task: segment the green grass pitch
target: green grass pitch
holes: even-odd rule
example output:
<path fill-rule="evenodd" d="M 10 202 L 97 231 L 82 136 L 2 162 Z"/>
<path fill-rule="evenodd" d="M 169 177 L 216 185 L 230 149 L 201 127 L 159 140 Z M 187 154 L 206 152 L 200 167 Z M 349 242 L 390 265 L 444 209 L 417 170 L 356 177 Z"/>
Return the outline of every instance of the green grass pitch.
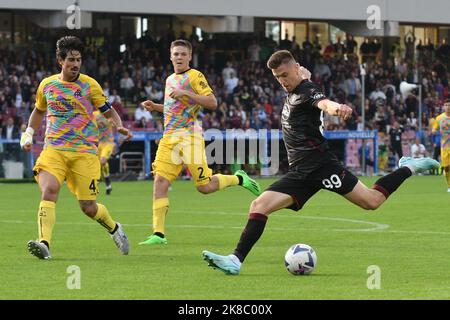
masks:
<path fill-rule="evenodd" d="M 247 258 L 238 276 L 226 276 L 222 272 L 210 269 L 200 255 L 205 249 L 221 254 L 228 254 L 233 250 L 247 219 L 248 206 L 254 197 L 242 188 L 232 188 L 210 195 L 202 195 L 196 191 L 191 181 L 176 181 L 170 194 L 170 209 L 166 222 L 168 245 L 164 247 L 145 247 L 137 245 L 151 233 L 152 181 L 114 183 L 111 196 L 100 195 L 98 201 L 106 205 L 113 217 L 123 224 L 132 245 L 129 256 L 121 256 L 105 230 L 81 213 L 76 200 L 64 185 L 57 204 L 57 218 L 53 236 L 51 261 L 38 260 L 27 252 L 26 243 L 37 236 L 37 211 L 40 195 L 37 184 L 0 184 L 0 235 L 0 270 L 1 278 L 0 299 L 163 299 L 167 300 L 264 299 L 274 300 L 307 299 L 450 299 L 449 263 L 450 259 L 450 194 L 446 193 L 445 179 L 437 176 L 418 176 L 410 179 L 377 211 L 365 211 L 353 205 L 338 195 L 322 190 L 298 213 L 285 209 L 270 216 L 264 234 Z M 294 243 L 307 243 L 317 251 L 318 263 L 313 273 L 307 276 L 293 276 L 286 271 L 284 265 L 284 252 Z M 68 290 L 67 281 L 72 274 L 67 272 L 70 266 L 79 266 L 81 289 Z M 380 289 L 369 289 L 367 285 L 373 275 L 368 267 L 376 265 L 380 271 Z M 267 187 L 273 180 L 259 180 L 263 187 Z M 370 186 L 377 178 L 364 178 Z"/>

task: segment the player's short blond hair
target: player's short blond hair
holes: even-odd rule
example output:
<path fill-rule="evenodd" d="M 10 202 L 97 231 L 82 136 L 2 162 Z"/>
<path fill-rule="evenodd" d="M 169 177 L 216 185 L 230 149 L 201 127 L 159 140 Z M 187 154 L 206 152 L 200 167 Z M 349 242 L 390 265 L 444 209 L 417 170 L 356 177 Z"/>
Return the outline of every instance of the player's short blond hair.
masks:
<path fill-rule="evenodd" d="M 192 46 L 190 42 L 186 40 L 182 39 L 178 39 L 171 42 L 170 50 L 172 50 L 172 48 L 178 46 L 182 46 L 188 48 L 189 52 L 192 52 Z"/>

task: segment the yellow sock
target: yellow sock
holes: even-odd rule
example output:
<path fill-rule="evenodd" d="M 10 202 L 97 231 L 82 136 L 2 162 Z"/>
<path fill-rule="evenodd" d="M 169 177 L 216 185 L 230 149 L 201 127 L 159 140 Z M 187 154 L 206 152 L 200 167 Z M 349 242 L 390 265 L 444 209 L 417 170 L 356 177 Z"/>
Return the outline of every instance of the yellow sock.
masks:
<path fill-rule="evenodd" d="M 109 231 L 110 233 L 114 230 L 116 226 L 116 223 L 112 218 L 109 213 L 107 209 L 104 205 L 97 203 L 98 209 L 96 215 L 92 218 Z"/>
<path fill-rule="evenodd" d="M 109 177 L 109 164 L 107 161 L 104 165 L 103 164 L 101 168 L 102 170 L 102 174 L 104 178 Z"/>
<path fill-rule="evenodd" d="M 215 175 L 218 179 L 219 183 L 219 190 L 221 190 L 229 186 L 239 185 L 239 180 L 237 176 L 235 175 L 229 175 L 215 174 L 214 177 Z"/>
<path fill-rule="evenodd" d="M 56 218 L 55 217 L 55 209 L 56 203 L 54 202 L 42 200 L 39 205 L 38 218 L 38 223 L 39 241 L 45 241 L 50 244 L 52 233 Z"/>
<path fill-rule="evenodd" d="M 169 199 L 167 198 L 158 198 L 160 199 L 155 199 L 153 203 L 153 230 L 155 233 L 158 232 L 164 234 L 165 232 L 165 219 L 168 211 L 169 203 Z"/>
<path fill-rule="evenodd" d="M 445 174 L 446 179 L 448 186 L 449 189 L 450 187 L 450 170 L 448 171 L 446 171 Z"/>

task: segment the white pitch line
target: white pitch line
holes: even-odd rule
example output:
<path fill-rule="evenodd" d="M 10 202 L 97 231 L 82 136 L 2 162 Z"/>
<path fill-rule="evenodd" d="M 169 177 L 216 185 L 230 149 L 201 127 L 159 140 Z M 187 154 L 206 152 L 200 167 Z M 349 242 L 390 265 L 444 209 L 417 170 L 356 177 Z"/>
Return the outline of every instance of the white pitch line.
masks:
<path fill-rule="evenodd" d="M 330 229 L 320 228 L 316 229 L 306 228 L 302 228 L 302 230 L 320 230 L 329 231 L 329 230 L 339 232 L 371 232 L 384 230 L 389 228 L 389 225 L 374 222 L 336 217 L 316 216 L 308 216 L 296 214 L 297 215 L 272 215 L 271 218 L 276 219 L 280 218 L 297 219 L 326 220 L 368 225 L 373 227 L 358 229 L 344 229 L 336 228 Z M 216 212 L 204 212 L 196 211 L 176 210 L 172 210 L 173 213 L 185 213 L 197 215 L 224 215 L 243 216 L 248 215 L 245 213 L 236 213 L 220 211 Z M 209 225 L 205 226 L 195 225 L 166 225 L 169 227 L 201 228 L 221 228 L 219 229 L 228 228 L 238 228 L 242 230 L 243 226 L 236 227 L 219 225 Z M 301 230 L 298 228 L 277 228 L 275 227 L 271 230 Z M 146 227 L 151 225 L 149 224 L 133 224 L 128 226 L 133 227 Z M 22 223 L 11 220 L 3 220 L 5 221 L 0 221 L 0 223 Z M 71 223 L 73 224 L 82 225 L 86 225 L 91 223 Z M 68 222 L 64 223 L 60 222 L 57 224 L 71 224 Z M 135 211 L 135 213 L 139 212 L 143 211 Z M 126 224 L 121 225 L 127 226 Z"/>
<path fill-rule="evenodd" d="M 284 215 L 286 214 L 278 215 L 271 215 L 271 219 L 285 218 L 292 219 L 301 219 L 322 220 L 337 221 L 369 225 L 374 227 L 369 228 L 351 229 L 344 229 L 334 228 L 330 229 L 326 228 L 290 227 L 270 227 L 270 230 L 279 231 L 294 231 L 298 230 L 315 231 L 349 232 L 374 232 L 393 233 L 416 234 L 443 235 L 450 235 L 450 232 L 440 231 L 412 230 L 391 230 L 389 225 L 375 222 L 335 217 L 309 216 L 298 214 Z M 189 228 L 212 229 L 242 229 L 244 225 L 236 226 L 214 225 L 189 225 L 167 225 L 167 227 L 176 228 Z M 224 212 L 207 212 L 180 210 L 170 210 L 174 213 L 185 213 L 199 215 L 223 215 L 244 216 L 248 213 Z M 0 223 L 21 224 L 35 224 L 35 221 L 9 220 L 0 220 Z M 57 222 L 58 225 L 97 225 L 90 222 Z M 152 224 L 122 224 L 123 226 L 130 227 L 141 227 L 150 228 Z M 137 210 L 135 211 L 121 211 L 121 213 L 150 213 L 148 210 Z"/>
<path fill-rule="evenodd" d="M 299 219 L 297 218 L 305 219 L 326 220 L 347 222 L 361 224 L 367 224 L 375 227 L 372 228 L 358 229 L 331 229 L 334 231 L 348 231 L 367 232 L 384 230 L 389 228 L 389 225 L 380 223 L 360 220 L 343 218 L 333 217 L 328 217 L 297 215 L 278 215 L 274 214 L 276 215 L 271 215 L 271 218 L 290 218 Z M 184 213 L 195 214 L 220 215 L 237 215 L 242 216 L 247 214 L 236 213 L 224 212 L 215 212 L 211 213 L 201 212 L 194 212 L 196 211 L 191 212 L 183 211 Z"/>
<path fill-rule="evenodd" d="M 299 227 L 292 228 L 286 227 L 271 227 L 270 230 L 279 231 L 294 231 L 298 230 L 317 231 L 351 232 L 366 232 L 399 233 L 415 234 L 446 235 L 450 235 L 450 232 L 411 230 L 412 231 L 404 230 L 388 230 L 379 228 L 367 229 L 334 229 Z M 187 228 L 220 229 L 242 229 L 244 226 L 235 226 L 213 225 L 167 225 L 167 227 L 176 228 Z M 72 225 L 95 226 L 97 225 L 92 222 L 57 222 L 58 225 Z M 11 224 L 35 224 L 35 221 L 9 220 L 0 220 L 0 223 Z M 151 224 L 126 224 L 122 223 L 123 226 L 128 227 L 151 227 Z M 315 219 L 320 217 L 315 217 L 303 216 L 303 218 L 311 219 Z M 377 224 L 372 222 L 353 220 L 354 221 Z M 335 219 L 339 219 L 344 221 L 348 219 L 332 218 Z M 390 227 L 387 225 L 379 224 L 382 226 Z M 319 218 L 326 220 L 324 216 Z"/>

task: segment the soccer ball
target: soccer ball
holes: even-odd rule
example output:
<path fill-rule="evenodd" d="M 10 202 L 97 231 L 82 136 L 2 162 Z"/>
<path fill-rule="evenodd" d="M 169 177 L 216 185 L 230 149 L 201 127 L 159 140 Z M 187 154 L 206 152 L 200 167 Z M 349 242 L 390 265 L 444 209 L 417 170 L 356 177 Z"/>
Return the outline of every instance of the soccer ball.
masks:
<path fill-rule="evenodd" d="M 317 257 L 316 253 L 313 248 L 308 245 L 304 244 L 295 244 L 288 249 L 285 255 L 285 265 L 288 271 L 294 275 L 302 275 L 311 273 L 314 269 L 317 263 Z"/>

